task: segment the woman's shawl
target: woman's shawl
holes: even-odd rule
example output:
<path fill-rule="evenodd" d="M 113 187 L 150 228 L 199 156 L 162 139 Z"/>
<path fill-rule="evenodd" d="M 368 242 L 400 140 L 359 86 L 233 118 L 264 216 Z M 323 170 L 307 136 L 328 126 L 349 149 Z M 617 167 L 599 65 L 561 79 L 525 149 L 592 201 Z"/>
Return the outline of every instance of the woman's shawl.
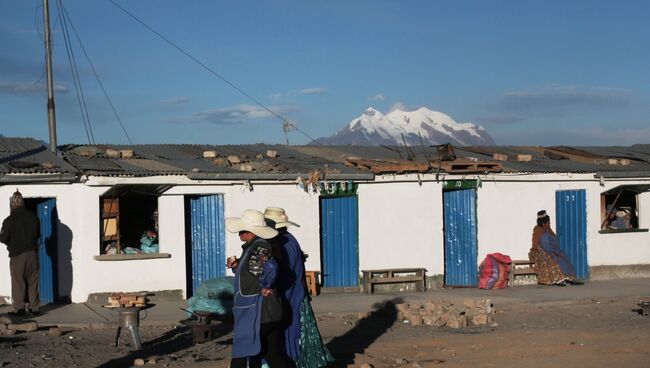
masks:
<path fill-rule="evenodd" d="M 300 354 L 300 307 L 305 297 L 305 291 L 302 281 L 304 277 L 304 272 L 303 253 L 298 242 L 293 235 L 286 231 L 281 231 L 277 237 L 274 246 L 277 246 L 282 255 L 280 265 L 278 284 L 278 289 L 285 299 L 287 308 L 284 324 L 285 330 L 285 347 L 288 356 L 295 360 Z"/>
<path fill-rule="evenodd" d="M 544 232 L 540 238 L 540 248 L 546 253 L 550 255 L 553 260 L 557 263 L 561 270 L 563 274 L 569 277 L 575 277 L 576 275 L 575 271 L 570 261 L 566 255 L 561 249 L 558 241 L 556 236 L 551 232 Z"/>

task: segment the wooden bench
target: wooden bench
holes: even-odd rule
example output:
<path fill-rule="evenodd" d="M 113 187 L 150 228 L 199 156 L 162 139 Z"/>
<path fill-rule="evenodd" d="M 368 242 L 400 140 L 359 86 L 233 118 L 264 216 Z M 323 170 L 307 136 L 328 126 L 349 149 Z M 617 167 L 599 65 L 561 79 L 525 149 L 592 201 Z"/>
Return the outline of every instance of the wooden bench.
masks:
<path fill-rule="evenodd" d="M 526 259 L 527 260 L 512 260 L 510 265 L 509 280 L 509 286 L 514 286 L 515 277 L 520 276 L 527 276 L 531 275 L 538 276 L 534 268 L 534 262 Z"/>
<path fill-rule="evenodd" d="M 399 268 L 395 269 L 362 270 L 362 293 L 374 293 L 374 285 L 378 284 L 401 283 L 415 283 L 416 291 L 426 291 L 426 269 L 422 268 Z"/>

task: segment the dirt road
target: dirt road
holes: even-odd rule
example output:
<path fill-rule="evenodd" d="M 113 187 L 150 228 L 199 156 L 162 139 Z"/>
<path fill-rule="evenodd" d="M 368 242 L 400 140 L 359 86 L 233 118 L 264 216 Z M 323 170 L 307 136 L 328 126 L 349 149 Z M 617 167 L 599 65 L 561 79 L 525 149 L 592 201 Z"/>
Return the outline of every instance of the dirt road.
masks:
<path fill-rule="evenodd" d="M 361 319 L 356 316 L 327 314 L 318 316 L 320 328 L 324 338 L 337 360 L 333 367 L 355 367 L 367 363 L 375 367 L 635 367 L 650 367 L 650 317 L 645 317 L 639 313 L 636 299 L 620 298 L 616 299 L 591 299 L 564 303 L 496 305 L 497 313 L 494 317 L 499 326 L 457 330 L 427 327 L 413 327 L 396 319 L 394 313 L 380 313 Z M 120 348 L 113 347 L 114 329 L 64 330 L 62 336 L 52 337 L 47 329 L 0 338 L 0 367 L 132 367 L 136 359 L 159 367 L 228 367 L 231 338 L 231 323 L 223 322 L 214 327 L 217 338 L 204 344 L 193 345 L 191 330 L 184 326 L 164 328 L 140 327 L 144 348 L 137 352 L 130 351 L 129 339 L 123 334 Z"/>

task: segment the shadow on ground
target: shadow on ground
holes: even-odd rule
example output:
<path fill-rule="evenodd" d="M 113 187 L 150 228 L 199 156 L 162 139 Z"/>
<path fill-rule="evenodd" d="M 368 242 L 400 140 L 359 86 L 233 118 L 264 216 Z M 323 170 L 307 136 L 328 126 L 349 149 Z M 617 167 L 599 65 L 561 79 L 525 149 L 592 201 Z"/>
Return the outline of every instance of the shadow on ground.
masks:
<path fill-rule="evenodd" d="M 354 358 L 355 354 L 363 354 L 368 347 L 391 328 L 397 319 L 397 310 L 395 305 L 403 302 L 402 298 L 396 298 L 374 305 L 375 310 L 367 316 L 358 321 L 356 325 L 342 336 L 336 337 L 326 345 L 335 358 L 335 362 L 330 366 L 335 367 L 345 366 L 354 364 Z"/>
<path fill-rule="evenodd" d="M 176 356 L 176 353 L 189 349 L 194 346 L 192 328 L 186 325 L 171 330 L 152 340 L 143 342 L 141 350 L 131 351 L 125 356 L 111 360 L 97 366 L 98 368 L 127 367 L 131 367 L 136 359 L 143 359 L 147 364 L 147 359 L 154 357 L 165 357 L 167 358 Z M 231 332 L 233 327 L 232 323 L 221 323 L 213 327 L 213 341 Z"/>

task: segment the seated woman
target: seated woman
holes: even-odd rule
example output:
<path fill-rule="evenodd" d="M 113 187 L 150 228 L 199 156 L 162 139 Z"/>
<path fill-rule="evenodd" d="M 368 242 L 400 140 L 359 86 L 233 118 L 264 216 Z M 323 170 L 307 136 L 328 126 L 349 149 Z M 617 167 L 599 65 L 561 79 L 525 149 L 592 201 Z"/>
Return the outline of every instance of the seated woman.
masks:
<path fill-rule="evenodd" d="M 565 286 L 567 282 L 574 284 L 583 284 L 577 280 L 575 271 L 570 261 L 564 252 L 560 248 L 557 238 L 550 226 L 550 218 L 543 209 L 537 213 L 537 225 L 534 227 L 532 237 L 532 246 L 529 255 L 529 259 L 535 263 L 534 267 L 537 274 L 538 284 Z"/>

